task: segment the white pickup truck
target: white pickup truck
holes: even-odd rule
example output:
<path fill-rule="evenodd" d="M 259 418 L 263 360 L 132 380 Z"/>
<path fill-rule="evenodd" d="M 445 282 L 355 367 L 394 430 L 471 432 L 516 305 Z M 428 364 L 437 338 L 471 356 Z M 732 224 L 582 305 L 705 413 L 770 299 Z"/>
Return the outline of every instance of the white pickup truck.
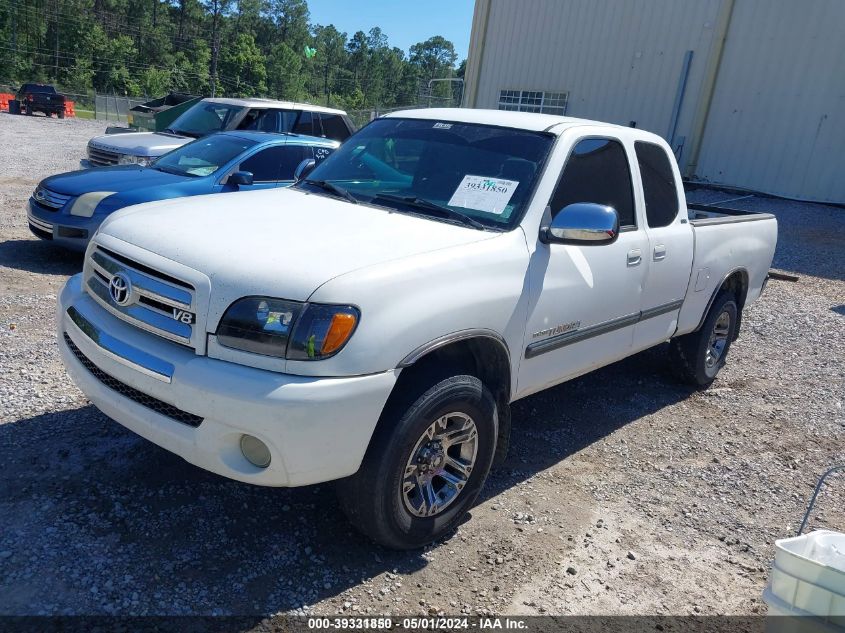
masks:
<path fill-rule="evenodd" d="M 290 189 L 204 196 L 136 205 L 110 216 L 90 243 L 82 273 L 70 278 L 58 301 L 58 339 L 62 357 L 73 380 L 98 408 L 131 430 L 199 466 L 229 478 L 265 486 L 299 486 L 337 479 L 341 507 L 362 531 L 389 548 L 412 548 L 439 538 L 455 526 L 475 500 L 494 461 L 506 455 L 511 402 L 668 340 L 680 375 L 702 388 L 712 383 L 739 331 L 742 309 L 761 295 L 775 248 L 778 226 L 773 215 L 688 210 L 673 153 L 661 138 L 641 130 L 550 115 L 462 109 L 431 109 L 395 113 L 370 123 L 312 171 L 301 165 L 299 182 Z"/>

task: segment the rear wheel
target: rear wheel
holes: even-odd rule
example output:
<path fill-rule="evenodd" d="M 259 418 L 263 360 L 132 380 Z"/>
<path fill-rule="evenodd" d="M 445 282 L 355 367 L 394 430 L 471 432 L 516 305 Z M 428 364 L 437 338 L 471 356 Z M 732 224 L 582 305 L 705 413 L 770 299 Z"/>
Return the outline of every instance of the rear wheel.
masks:
<path fill-rule="evenodd" d="M 673 339 L 671 345 L 673 363 L 680 377 L 685 381 L 700 388 L 706 388 L 713 382 L 720 369 L 724 366 L 731 343 L 735 337 L 738 320 L 738 309 L 735 297 L 731 292 L 723 291 L 716 297 L 704 323 L 698 331 Z"/>
<path fill-rule="evenodd" d="M 352 476 L 337 483 L 339 502 L 350 520 L 358 529 L 378 543 L 392 549 L 409 549 L 422 546 L 447 534 L 458 524 L 475 501 L 485 481 L 493 460 L 498 427 L 496 404 L 491 392 L 475 376 L 459 375 L 436 381 L 418 397 L 404 398 L 405 405 L 392 406 L 383 417 L 359 471 Z"/>
<path fill-rule="evenodd" d="M 64 119 L 65 117 L 65 112 L 64 110 L 61 110 L 57 111 L 57 117 L 60 119 Z"/>

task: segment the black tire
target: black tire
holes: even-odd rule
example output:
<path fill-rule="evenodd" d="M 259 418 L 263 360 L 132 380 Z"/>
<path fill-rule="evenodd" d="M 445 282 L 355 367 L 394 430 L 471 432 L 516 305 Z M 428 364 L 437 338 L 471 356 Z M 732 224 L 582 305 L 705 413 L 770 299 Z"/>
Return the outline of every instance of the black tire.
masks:
<path fill-rule="evenodd" d="M 62 119 L 66 118 L 65 117 L 65 112 L 64 110 L 61 110 L 57 111 L 57 118 Z"/>
<path fill-rule="evenodd" d="M 670 348 L 673 364 L 677 373 L 682 380 L 698 388 L 706 388 L 713 382 L 719 371 L 724 365 L 732 342 L 735 338 L 739 312 L 735 296 L 731 292 L 722 291 L 715 299 L 702 326 L 698 331 L 672 339 Z M 717 340 L 723 341 L 720 352 L 715 355 Z M 725 328 L 725 319 L 729 320 Z M 717 322 L 720 326 L 717 334 Z"/>
<path fill-rule="evenodd" d="M 26 106 L 25 110 L 25 114 L 28 116 L 32 116 L 33 115 L 33 111 L 31 107 L 27 106 Z"/>
<path fill-rule="evenodd" d="M 404 550 L 421 547 L 451 532 L 463 518 L 476 499 L 485 482 L 493 460 L 498 432 L 498 414 L 494 397 L 478 378 L 465 374 L 429 381 L 430 387 L 400 395 L 383 415 L 360 469 L 356 474 L 337 483 L 336 487 L 340 504 L 350 521 L 356 528 L 376 542 L 390 549 Z M 457 418 L 449 418 L 449 423 L 464 416 L 472 421 L 476 430 L 475 461 L 462 487 L 444 485 L 443 489 L 457 490 L 451 502 L 431 516 L 420 516 L 412 512 L 402 484 L 408 481 L 406 471 L 413 454 L 420 455 L 425 432 L 443 417 L 454 413 L 458 414 Z M 443 482 L 435 475 L 432 481 Z"/>

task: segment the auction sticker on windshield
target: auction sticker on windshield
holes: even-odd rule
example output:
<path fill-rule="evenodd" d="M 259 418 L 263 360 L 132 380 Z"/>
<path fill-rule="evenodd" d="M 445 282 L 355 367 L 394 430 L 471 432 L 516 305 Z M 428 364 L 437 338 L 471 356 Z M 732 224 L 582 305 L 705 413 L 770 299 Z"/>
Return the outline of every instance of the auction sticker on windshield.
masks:
<path fill-rule="evenodd" d="M 480 210 L 486 212 L 500 215 L 505 211 L 506 207 L 520 182 L 510 180 L 472 175 L 466 175 L 453 194 L 447 204 L 451 206 Z"/>

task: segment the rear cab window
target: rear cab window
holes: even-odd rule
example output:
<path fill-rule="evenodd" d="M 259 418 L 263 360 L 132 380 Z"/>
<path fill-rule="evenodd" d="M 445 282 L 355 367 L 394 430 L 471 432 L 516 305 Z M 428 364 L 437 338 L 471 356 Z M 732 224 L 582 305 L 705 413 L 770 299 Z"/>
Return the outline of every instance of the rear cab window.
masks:
<path fill-rule="evenodd" d="M 636 141 L 635 148 L 643 189 L 645 202 L 647 223 L 650 228 L 657 228 L 667 226 L 673 222 L 677 216 L 680 209 L 677 185 L 671 162 L 665 150 L 657 144 L 641 141 Z"/>

